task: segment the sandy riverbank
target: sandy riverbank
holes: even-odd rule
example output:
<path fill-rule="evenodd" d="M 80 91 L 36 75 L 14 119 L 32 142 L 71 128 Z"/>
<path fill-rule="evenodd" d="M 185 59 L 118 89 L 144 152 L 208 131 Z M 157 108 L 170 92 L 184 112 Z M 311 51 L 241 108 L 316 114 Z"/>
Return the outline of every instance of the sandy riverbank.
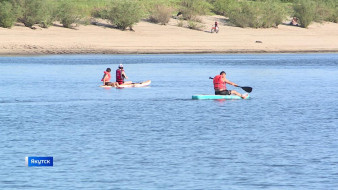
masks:
<path fill-rule="evenodd" d="M 104 23 L 97 25 L 81 25 L 75 29 L 68 29 L 56 25 L 46 29 L 38 28 L 34 30 L 19 24 L 10 29 L 0 28 L 0 55 L 30 55 L 53 54 L 109 54 L 130 53 L 134 54 L 161 53 L 242 53 L 273 52 L 277 53 L 284 52 L 338 52 L 338 24 L 332 23 L 314 23 L 307 29 L 285 25 L 281 25 L 277 28 L 261 29 L 242 28 L 229 26 L 224 23 L 224 18 L 217 16 L 208 16 L 202 18 L 205 27 L 200 31 L 193 30 L 176 26 L 178 21 L 173 19 L 165 26 L 142 21 L 134 26 L 135 32 L 129 31 L 121 31 L 110 27 Z M 220 31 L 218 34 L 214 33 L 210 33 L 211 26 L 216 19 L 220 22 Z M 256 40 L 262 42 L 257 44 Z"/>

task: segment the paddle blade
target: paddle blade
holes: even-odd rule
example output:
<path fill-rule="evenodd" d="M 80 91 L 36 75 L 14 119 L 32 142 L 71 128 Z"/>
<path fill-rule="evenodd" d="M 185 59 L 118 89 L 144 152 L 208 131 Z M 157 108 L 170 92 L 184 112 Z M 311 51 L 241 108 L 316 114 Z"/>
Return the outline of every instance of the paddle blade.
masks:
<path fill-rule="evenodd" d="M 253 92 L 252 91 L 252 87 L 241 87 L 243 90 L 249 93 Z"/>

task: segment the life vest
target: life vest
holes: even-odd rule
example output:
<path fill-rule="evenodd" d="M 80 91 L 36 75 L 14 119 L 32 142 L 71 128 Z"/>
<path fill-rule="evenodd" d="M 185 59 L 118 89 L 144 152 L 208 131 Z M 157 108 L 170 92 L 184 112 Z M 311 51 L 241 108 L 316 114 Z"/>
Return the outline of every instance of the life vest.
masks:
<path fill-rule="evenodd" d="M 104 71 L 105 76 L 104 77 L 107 76 L 108 76 L 106 80 L 106 82 L 109 82 L 111 78 L 111 73 L 106 71 Z M 101 81 L 105 80 L 104 79 L 103 77 L 102 79 Z"/>
<path fill-rule="evenodd" d="M 227 89 L 226 86 L 226 82 L 223 82 L 222 77 L 222 75 L 218 75 L 216 76 L 215 76 L 213 80 L 214 88 L 215 90 L 219 91 L 223 91 Z"/>
<path fill-rule="evenodd" d="M 123 84 L 124 82 L 124 77 L 122 76 L 122 72 L 125 70 L 121 69 L 117 69 L 116 72 L 116 82 L 120 83 L 118 84 Z"/>

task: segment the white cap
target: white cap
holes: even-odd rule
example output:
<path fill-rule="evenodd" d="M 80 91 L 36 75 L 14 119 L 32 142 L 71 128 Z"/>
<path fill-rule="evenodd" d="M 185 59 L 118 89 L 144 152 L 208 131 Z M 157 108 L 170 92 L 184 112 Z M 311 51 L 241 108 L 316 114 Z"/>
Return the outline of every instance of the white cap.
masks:
<path fill-rule="evenodd" d="M 119 64 L 119 68 L 123 68 L 123 64 Z"/>

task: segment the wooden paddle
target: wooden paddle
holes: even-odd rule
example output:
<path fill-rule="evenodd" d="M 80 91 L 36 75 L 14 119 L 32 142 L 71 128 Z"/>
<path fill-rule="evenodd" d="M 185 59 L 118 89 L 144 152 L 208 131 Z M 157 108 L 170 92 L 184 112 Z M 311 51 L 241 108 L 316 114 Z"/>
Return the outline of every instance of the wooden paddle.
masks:
<path fill-rule="evenodd" d="M 243 90 L 249 93 L 253 92 L 252 91 L 252 87 L 246 87 L 238 86 L 234 86 L 237 87 L 244 89 Z M 209 79 L 214 79 L 211 77 L 209 77 Z"/>

